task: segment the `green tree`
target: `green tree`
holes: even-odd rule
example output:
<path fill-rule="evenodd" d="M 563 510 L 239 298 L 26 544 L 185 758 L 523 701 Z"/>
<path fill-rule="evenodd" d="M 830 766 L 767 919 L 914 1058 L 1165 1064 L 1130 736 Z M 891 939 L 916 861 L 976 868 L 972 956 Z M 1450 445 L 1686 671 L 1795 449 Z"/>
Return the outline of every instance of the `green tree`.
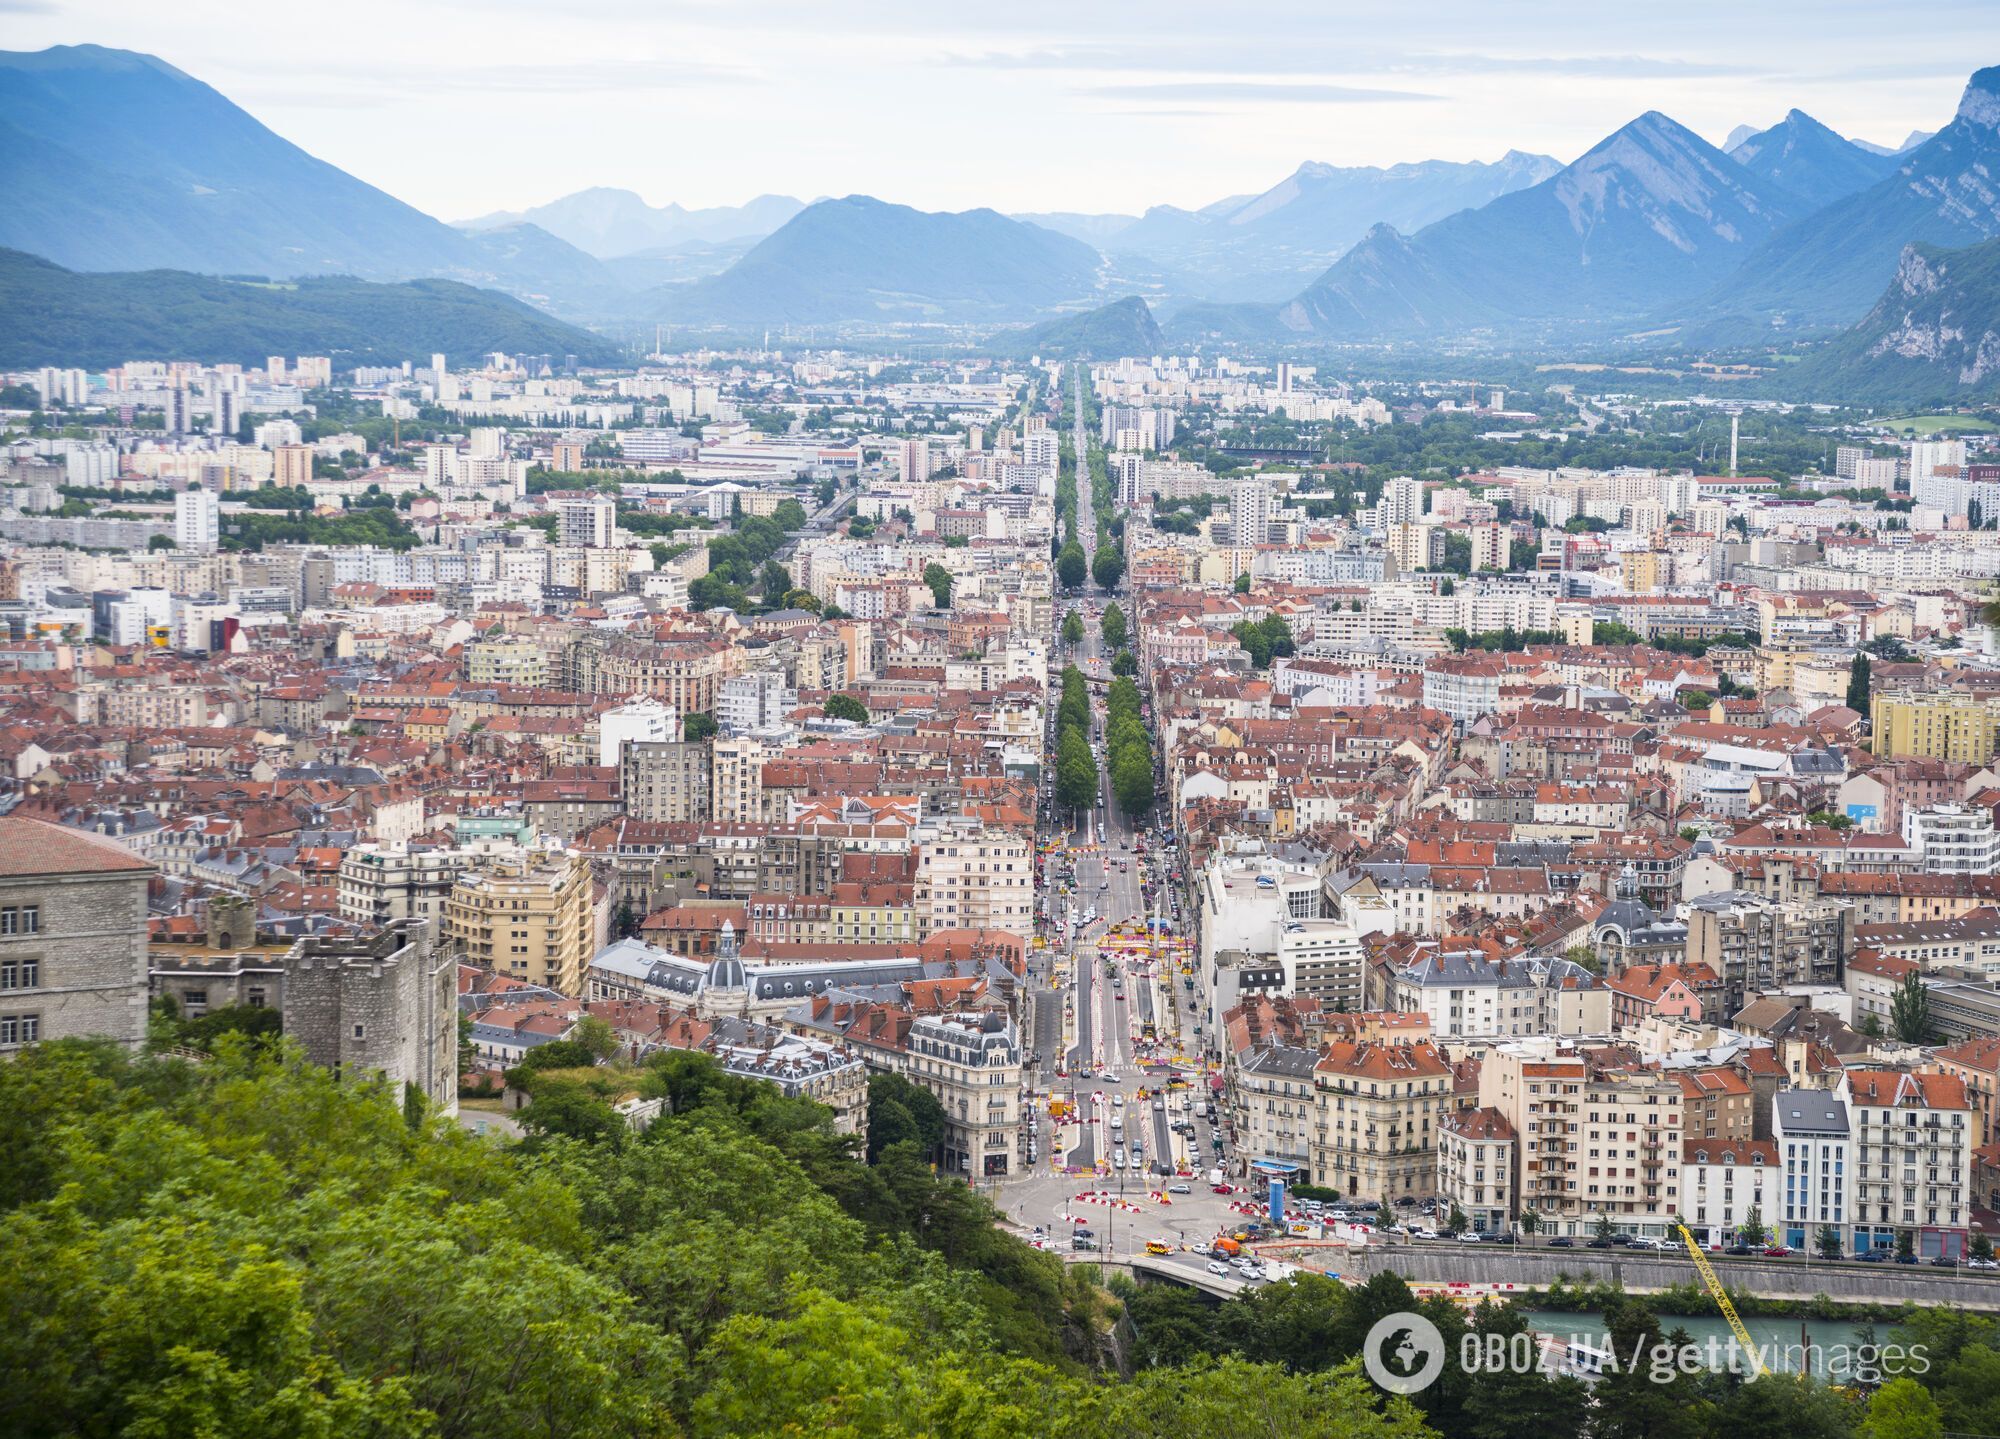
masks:
<path fill-rule="evenodd" d="M 877 1074 L 868 1079 L 868 1120 L 866 1156 L 871 1164 L 892 1144 L 909 1142 L 928 1157 L 941 1147 L 946 1134 L 946 1117 L 941 1103 L 931 1091 L 895 1075 Z"/>
<path fill-rule="evenodd" d="M 1073 539 L 1063 546 L 1057 560 L 1057 572 L 1059 580 L 1064 588 L 1074 590 L 1083 584 L 1088 573 L 1088 563 L 1081 547 Z"/>
<path fill-rule="evenodd" d="M 1923 982 L 1920 971 L 1913 970 L 1905 976 L 1891 996 L 1891 1029 L 1898 1040 L 1911 1044 L 1929 1043 L 1935 1038 L 1935 1031 L 1928 988 Z"/>
<path fill-rule="evenodd" d="M 593 1058 L 600 1062 L 610 1059 L 621 1052 L 622 1045 L 615 1032 L 607 1021 L 595 1015 L 586 1015 L 575 1024 L 569 1037 L 588 1051 Z"/>
<path fill-rule="evenodd" d="M 1095 803 L 1098 792 L 1098 771 L 1088 743 L 1081 731 L 1072 728 L 1062 731 L 1058 745 L 1055 792 L 1057 801 L 1072 809 L 1088 808 Z"/>
<path fill-rule="evenodd" d="M 1065 616 L 1061 630 L 1061 639 L 1065 645 L 1073 647 L 1081 643 L 1084 635 L 1083 620 L 1079 611 L 1072 609 Z"/>
<path fill-rule="evenodd" d="M 1906 1377 L 1889 1378 L 1869 1399 L 1866 1418 L 1862 1427 L 1863 1439 L 1941 1439 L 1945 1432 L 1941 1412 L 1935 1399 L 1914 1379 Z"/>
<path fill-rule="evenodd" d="M 1830 1260 L 1841 1257 L 1842 1245 L 1838 1230 L 1829 1224 L 1819 1229 L 1816 1236 L 1816 1246 L 1820 1257 Z"/>
<path fill-rule="evenodd" d="M 1238 574 L 1233 583 L 1234 591 L 1239 594 L 1248 594 L 1252 587 L 1252 576 L 1247 570 Z"/>
<path fill-rule="evenodd" d="M 1713 706 L 1715 698 L 1707 692 L 1699 690 L 1689 690 L 1682 693 L 1681 702 L 1684 708 L 1691 712 L 1705 712 Z"/>
<path fill-rule="evenodd" d="M 922 582 L 931 589 L 934 607 L 938 609 L 949 609 L 951 605 L 953 582 L 952 574 L 939 563 L 928 563 L 922 573 Z"/>
<path fill-rule="evenodd" d="M 1607 1240 L 1613 1238 L 1616 1232 L 1615 1227 L 1608 1215 L 1601 1213 L 1598 1217 L 1594 1230 L 1594 1237 L 1600 1240 Z"/>
<path fill-rule="evenodd" d="M 712 715 L 705 712 L 692 712 L 683 717 L 683 737 L 685 741 L 696 742 L 712 738 L 716 733 L 718 727 Z"/>
<path fill-rule="evenodd" d="M 1467 1217 L 1457 1204 L 1453 1203 L 1446 1220 L 1445 1228 L 1448 1233 L 1455 1235 L 1465 1232 L 1469 1226 Z"/>
<path fill-rule="evenodd" d="M 1871 661 L 1866 651 L 1856 651 L 1851 663 L 1845 703 L 1848 708 L 1865 717 L 1871 713 L 1870 699 L 1871 689 Z"/>
<path fill-rule="evenodd" d="M 1483 1372 L 1467 1394 L 1464 1407 L 1467 1439 L 1549 1439 L 1549 1435 L 1582 1435 L 1589 1406 L 1588 1389 L 1578 1380 L 1564 1376 L 1545 1376 L 1532 1366 L 1518 1369 L 1504 1365 L 1491 1372 Z M 1483 1302 L 1473 1316 L 1472 1330 L 1483 1336 L 1502 1335 L 1510 1341 L 1530 1333 L 1527 1319 L 1514 1305 Z"/>
<path fill-rule="evenodd" d="M 1115 589 L 1124 573 L 1124 561 L 1122 555 L 1114 545 L 1101 543 L 1097 548 L 1092 563 L 1092 576 L 1099 587 L 1108 591 Z"/>
<path fill-rule="evenodd" d="M 170 535 L 156 534 L 148 538 L 147 547 L 150 552 L 157 552 L 176 549 L 178 544 Z"/>
<path fill-rule="evenodd" d="M 1114 656 L 1111 666 L 1112 674 L 1119 677 L 1129 677 L 1136 676 L 1138 669 L 1138 661 L 1130 650 L 1121 650 Z"/>
<path fill-rule="evenodd" d="M 828 718 L 850 721 L 856 724 L 867 724 L 870 719 L 869 711 L 861 701 L 848 693 L 836 693 L 829 697 L 821 713 Z"/>
<path fill-rule="evenodd" d="M 1914 1237 L 1912 1231 L 1905 1229 L 1897 1230 L 1895 1245 L 1897 1257 L 1908 1259 L 1914 1254 Z"/>
<path fill-rule="evenodd" d="M 1100 632 L 1107 647 L 1115 651 L 1124 648 L 1127 636 L 1127 619 L 1121 607 L 1115 603 L 1107 604 L 1100 622 Z"/>
<path fill-rule="evenodd" d="M 1754 1247 L 1761 1247 L 1766 1244 L 1768 1237 L 1767 1229 L 1762 1220 L 1760 1207 L 1753 1204 L 1747 1212 L 1738 1232 L 1740 1243 Z"/>

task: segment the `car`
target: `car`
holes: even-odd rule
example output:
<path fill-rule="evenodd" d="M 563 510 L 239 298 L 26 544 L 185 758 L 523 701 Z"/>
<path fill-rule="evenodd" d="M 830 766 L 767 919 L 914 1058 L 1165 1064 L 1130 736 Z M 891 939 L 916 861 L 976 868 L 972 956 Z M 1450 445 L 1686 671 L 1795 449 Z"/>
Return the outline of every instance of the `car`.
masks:
<path fill-rule="evenodd" d="M 1218 1183 L 1211 1186 L 1211 1192 L 1224 1195 L 1232 1194 L 1234 1192 L 1233 1187 L 1227 1184 Z"/>
<path fill-rule="evenodd" d="M 1878 1263 L 1890 1261 L 1891 1257 L 1890 1251 L 1883 1249 L 1873 1249 L 1861 1252 L 1854 1256 L 1857 1261 Z"/>
<path fill-rule="evenodd" d="M 1781 1244 L 1773 1244 L 1765 1247 L 1762 1251 L 1763 1257 L 1774 1258 L 1780 1258 L 1789 1257 L 1792 1251 L 1789 1247 Z"/>
<path fill-rule="evenodd" d="M 1921 1261 L 1913 1254 L 1899 1254 L 1894 1257 L 1894 1263 L 1901 1265 L 1916 1265 Z"/>
<path fill-rule="evenodd" d="M 1487 1242 L 1506 1245 L 1515 1245 L 1519 1242 L 1517 1236 L 1510 1232 L 1505 1233 L 1498 1233 L 1485 1237 Z"/>
<path fill-rule="evenodd" d="M 1074 1241 L 1073 1248 L 1080 1252 L 1095 1252 L 1098 1248 L 1096 1240 L 1079 1237 Z"/>
<path fill-rule="evenodd" d="M 1087 1227 L 1080 1227 L 1075 1230 L 1075 1238 L 1091 1238 L 1095 1237 L 1093 1231 Z"/>
<path fill-rule="evenodd" d="M 1587 1247 L 1595 1249 L 1609 1249 L 1615 1246 L 1613 1240 L 1606 1238 L 1594 1238 L 1588 1241 Z"/>
<path fill-rule="evenodd" d="M 1956 1269 L 1958 1262 L 1953 1256 L 1940 1254 L 1929 1261 L 1933 1267 L 1950 1268 Z"/>
<path fill-rule="evenodd" d="M 1171 1195 L 1187 1195 L 1191 1193 L 1191 1186 L 1184 1183 L 1177 1183 L 1169 1186 L 1166 1192 Z"/>
<path fill-rule="evenodd" d="M 2000 1271 L 2000 1258 L 1994 1259 L 1969 1259 L 1965 1261 L 1964 1267 L 1972 1271 L 1991 1272 Z"/>
<path fill-rule="evenodd" d="M 1575 1247 L 1575 1240 L 1568 1236 L 1554 1236 L 1547 1241 L 1548 1247 Z"/>
<path fill-rule="evenodd" d="M 1629 1241 L 1629 1248 L 1651 1252 L 1671 1252 L 1676 1247 L 1665 1240 L 1641 1237 L 1636 1237 Z"/>
<path fill-rule="evenodd" d="M 1725 1247 L 1724 1254 L 1732 1256 L 1748 1256 L 1756 1254 L 1758 1251 L 1755 1247 L 1745 1243 L 1739 1243 Z"/>
<path fill-rule="evenodd" d="M 1230 1275 L 1231 1271 L 1229 1266 L 1221 1261 L 1211 1260 L 1206 1266 L 1207 1271 L 1212 1274 L 1224 1276 Z"/>
<path fill-rule="evenodd" d="M 1440 1237 L 1437 1230 L 1427 1227 L 1417 1227 L 1410 1231 L 1413 1238 L 1425 1240 L 1434 1240 Z"/>

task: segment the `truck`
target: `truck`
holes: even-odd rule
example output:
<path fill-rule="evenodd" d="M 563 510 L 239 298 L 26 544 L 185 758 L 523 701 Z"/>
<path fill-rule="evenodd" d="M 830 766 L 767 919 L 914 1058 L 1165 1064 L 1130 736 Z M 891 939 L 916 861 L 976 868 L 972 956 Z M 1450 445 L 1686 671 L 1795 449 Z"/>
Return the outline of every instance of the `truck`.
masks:
<path fill-rule="evenodd" d="M 1211 1251 L 1232 1257 L 1236 1257 L 1242 1253 L 1242 1247 L 1240 1242 L 1230 1236 L 1223 1236 L 1215 1240 L 1211 1247 Z"/>
<path fill-rule="evenodd" d="M 1209 1184 L 1214 1185 L 1223 1183 L 1223 1171 L 1221 1167 L 1216 1167 L 1209 1170 Z"/>

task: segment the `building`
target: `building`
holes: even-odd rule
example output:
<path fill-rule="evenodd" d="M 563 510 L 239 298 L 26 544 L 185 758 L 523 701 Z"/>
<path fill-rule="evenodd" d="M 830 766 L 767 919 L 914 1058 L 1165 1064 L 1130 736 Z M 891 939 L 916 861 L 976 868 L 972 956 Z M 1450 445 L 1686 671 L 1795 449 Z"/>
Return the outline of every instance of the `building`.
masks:
<path fill-rule="evenodd" d="M 1401 1012 L 1426 1012 L 1434 1036 L 1451 1039 L 1596 1034 L 1606 1034 L 1610 1027 L 1610 996 L 1604 982 L 1577 963 L 1566 959 L 1530 958 L 1495 961 L 1475 953 L 1448 952 L 1424 956 L 1395 972 L 1393 988 L 1394 1007 Z"/>
<path fill-rule="evenodd" d="M 1311 1173 L 1311 1145 L 1317 1125 L 1314 1074 L 1318 1051 L 1279 1044 L 1252 1050 L 1233 1069 L 1229 1100 L 1232 1109 L 1238 1154 L 1248 1172 L 1290 1178 Z"/>
<path fill-rule="evenodd" d="M 405 920 L 433 921 L 441 918 L 453 888 L 472 863 L 471 852 L 456 848 L 414 848 L 401 842 L 388 844 L 366 843 L 351 847 L 343 854 L 336 882 L 336 900 L 341 920 L 368 930 L 383 929 Z"/>
<path fill-rule="evenodd" d="M 1514 1153 L 1516 1134 L 1506 1117 L 1491 1108 L 1457 1110 L 1447 1114 L 1440 1124 L 1438 1150 L 1438 1200 L 1442 1218 L 1457 1210 L 1474 1232 L 1503 1233 L 1511 1229 L 1514 1215 L 1512 1182 L 1516 1167 Z"/>
<path fill-rule="evenodd" d="M 469 961 L 500 974 L 575 996 L 581 994 L 586 969 L 598 946 L 591 869 L 580 856 L 555 852 L 528 852 L 494 858 L 488 868 L 462 873 L 445 900 L 442 931 L 447 940 L 461 947 Z"/>
<path fill-rule="evenodd" d="M 277 444 L 273 450 L 273 484 L 281 488 L 305 488 L 312 482 L 314 450 L 311 446 L 299 443 Z"/>
<path fill-rule="evenodd" d="M 179 550 L 195 553 L 205 553 L 215 550 L 219 541 L 219 500 L 216 494 L 204 488 L 197 487 L 178 492 L 175 496 L 175 516 L 174 539 Z"/>
<path fill-rule="evenodd" d="M 147 889 L 156 867 L 110 839 L 28 818 L 0 817 L 0 1057 L 37 1041 L 103 1035 L 135 1049 L 146 1037 L 148 996 Z"/>
<path fill-rule="evenodd" d="M 929 480 L 933 472 L 929 440 L 921 438 L 900 440 L 898 450 L 900 473 L 904 482 L 919 483 Z"/>
<path fill-rule="evenodd" d="M 1988 1037 L 1967 1040 L 1935 1051 L 1931 1062 L 1940 1072 L 1963 1083 L 1973 1115 L 1973 1144 L 1976 1148 L 2000 1142 L 2000 1038 Z"/>
<path fill-rule="evenodd" d="M 1817 1248 L 1821 1229 L 1833 1228 L 1845 1250 L 1850 1177 L 1853 1173 L 1848 1108 L 1841 1095 L 1825 1090 L 1781 1089 L 1773 1100 L 1773 1133 L 1783 1167 L 1783 1202 L 1770 1221 L 1777 1240 L 1795 1249 Z"/>
<path fill-rule="evenodd" d="M 1945 804 L 1903 811 L 1901 829 L 1905 844 L 1919 853 L 1922 873 L 1990 875 L 2000 871 L 2000 830 L 1996 830 L 1991 810 L 1964 804 Z"/>
<path fill-rule="evenodd" d="M 921 839 L 917 849 L 914 910 L 921 937 L 943 930 L 1001 930 L 1021 936 L 1033 932 L 1033 873 L 1030 842 L 1020 834 L 991 827 L 975 831 L 933 833 Z"/>
<path fill-rule="evenodd" d="M 1683 1215 L 1691 1232 L 1704 1246 L 1733 1244 L 1754 1225 L 1770 1235 L 1778 1216 L 1782 1167 L 1777 1141 L 1752 1139 L 1747 1136 L 1724 1138 L 1688 1137 L 1684 1142 L 1682 1169 Z"/>
<path fill-rule="evenodd" d="M 650 697 L 642 697 L 599 716 L 599 766 L 611 768 L 620 767 L 625 746 L 636 743 L 656 744 L 677 740 L 681 733 L 680 717 L 672 707 Z"/>
<path fill-rule="evenodd" d="M 1852 906 L 1821 900 L 1776 901 L 1748 891 L 1718 891 L 1688 901 L 1687 964 L 1704 965 L 1722 979 L 1724 1013 L 1733 1015 L 1746 1004 L 1748 996 L 1796 986 L 1840 986 L 1846 961 L 1854 953 L 1855 917 Z"/>
<path fill-rule="evenodd" d="M 904 1003 L 886 1001 L 874 992 L 833 987 L 786 1011 L 783 1022 L 796 1032 L 822 1035 L 843 1043 L 873 1071 L 896 1074 L 936 1095 L 944 1114 L 946 1132 L 934 1159 L 942 1171 L 971 1178 L 999 1179 L 1016 1171 L 1022 1162 L 1017 1143 L 1021 1124 L 1021 1051 L 1015 1031 L 1004 1013 L 994 1010 L 919 1015 Z"/>
<path fill-rule="evenodd" d="M 707 741 L 629 740 L 622 742 L 619 762 L 620 792 L 625 813 L 642 821 L 685 823 L 709 818 L 711 763 Z"/>
<path fill-rule="evenodd" d="M 1962 692 L 1885 689 L 1871 695 L 1871 732 L 1873 753 L 1882 758 L 1915 757 L 1961 761 L 1977 766 L 1987 764 L 2000 750 L 2000 698 Z"/>
<path fill-rule="evenodd" d="M 1896 1246 L 1899 1234 L 1908 1233 L 1918 1257 L 1964 1257 L 1967 1243 L 1976 1116 L 1964 1082 L 1951 1074 L 1849 1069 L 1840 1085 L 1852 1117 L 1852 1245 L 1855 1252 Z"/>
<path fill-rule="evenodd" d="M 786 723 L 792 711 L 797 708 L 797 694 L 786 685 L 784 674 L 777 670 L 761 670 L 733 676 L 723 681 L 718 691 L 715 719 L 719 729 L 734 734 L 774 728 Z"/>
<path fill-rule="evenodd" d="M 1234 480 L 1230 487 L 1231 521 L 1231 541 L 1238 548 L 1259 546 L 1268 542 L 1273 505 L 1270 481 L 1260 475 Z"/>
<path fill-rule="evenodd" d="M 360 938 L 308 937 L 299 940 L 285 957 L 282 1011 L 284 1034 L 302 1047 L 307 1058 L 345 1078 L 381 1078 L 400 1102 L 406 1089 L 420 1094 L 445 1113 L 457 1111 L 458 1062 L 457 953 L 438 939 L 435 921 L 403 920 Z"/>
<path fill-rule="evenodd" d="M 594 492 L 554 494 L 550 498 L 550 506 L 557 517 L 557 544 L 596 549 L 610 548 L 614 544 L 616 525 L 616 504 L 610 496 Z"/>
<path fill-rule="evenodd" d="M 1438 1178 L 1437 1137 L 1442 1119 L 1453 1107 L 1453 1068 L 1430 1040 L 1409 1043 L 1332 1041 L 1313 1071 L 1316 1111 L 1312 1153 L 1312 1182 L 1346 1196 L 1377 1200 L 1386 1205 L 1404 1197 L 1421 1198 L 1434 1194 Z"/>

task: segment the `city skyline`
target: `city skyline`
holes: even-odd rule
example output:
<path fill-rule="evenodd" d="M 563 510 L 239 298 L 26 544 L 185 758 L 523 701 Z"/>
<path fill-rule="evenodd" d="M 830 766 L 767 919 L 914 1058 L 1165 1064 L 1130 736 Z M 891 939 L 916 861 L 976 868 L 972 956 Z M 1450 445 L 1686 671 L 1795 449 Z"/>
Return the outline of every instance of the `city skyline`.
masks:
<path fill-rule="evenodd" d="M 287 17 L 247 48 L 233 13 L 205 3 L 160 16 L 123 3 L 9 0 L 10 44 L 20 49 L 89 42 L 153 53 L 215 87 L 302 148 L 447 221 L 535 205 L 596 185 L 632 189 L 652 204 L 735 205 L 763 192 L 818 198 L 860 192 L 920 208 L 1139 212 L 1152 205 L 1200 206 L 1271 185 L 1305 161 L 1372 166 L 1429 159 L 1494 161 L 1511 148 L 1569 160 L 1646 109 L 1663 111 L 1719 145 L 1736 125 L 1769 126 L 1795 106 L 1851 137 L 1891 147 L 1950 118 L 1971 54 L 1999 53 L 2000 16 L 1971 2 L 1945 6 L 1938 24 L 1968 42 L 1944 55 L 1923 32 L 1888 26 L 1870 6 L 1779 7 L 1747 14 L 1713 3 L 1668 17 L 1594 15 L 1566 5 L 1513 16 L 1503 36 L 1471 30 L 1477 11 L 1432 13 L 1422 35 L 1386 5 L 1346 6 L 1337 17 L 1291 5 L 1253 40 L 1220 16 L 1186 4 L 1080 20 L 1047 3 L 1014 8 L 1003 25 L 978 13 L 880 5 L 825 35 L 802 5 L 686 6 L 665 20 L 616 4 L 560 21 L 510 5 L 480 12 L 476 29 L 456 6 L 395 10 L 360 0 L 338 32 Z"/>

